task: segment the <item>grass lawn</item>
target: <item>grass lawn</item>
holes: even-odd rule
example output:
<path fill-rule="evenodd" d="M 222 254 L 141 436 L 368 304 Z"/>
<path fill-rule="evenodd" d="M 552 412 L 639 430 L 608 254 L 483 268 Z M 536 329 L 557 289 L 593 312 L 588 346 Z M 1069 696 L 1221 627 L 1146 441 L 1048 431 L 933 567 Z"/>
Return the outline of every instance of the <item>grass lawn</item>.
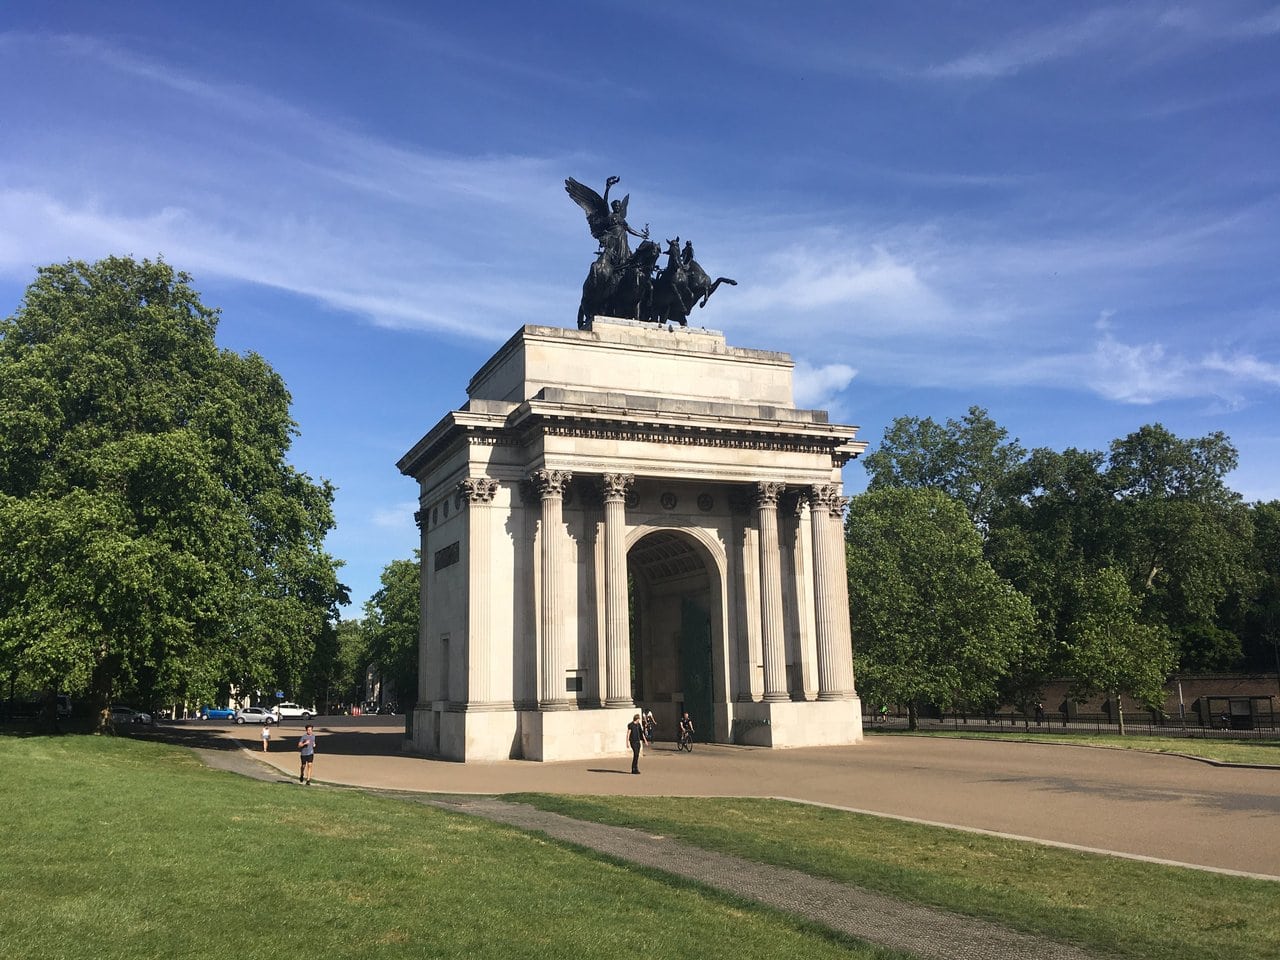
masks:
<path fill-rule="evenodd" d="M 1185 755 L 1227 763 L 1280 765 L 1280 740 L 1259 740 L 1241 741 L 1210 739 L 1195 737 L 1164 737 L 1083 733 L 1028 733 L 1020 731 L 992 732 L 942 730 L 898 731 L 868 728 L 865 732 L 879 736 L 917 736 L 1011 740 L 1042 743 L 1062 743 Z"/>
<path fill-rule="evenodd" d="M 1178 957 L 1212 960 L 1280 958 L 1280 883 L 1240 878 L 1069 851 L 778 801 L 750 799 L 519 796 L 508 797 L 578 818 L 638 827 L 747 859 L 781 865 L 953 911 L 983 917 L 1020 930 L 1079 944 L 1099 954 L 1158 959 Z"/>
<path fill-rule="evenodd" d="M 892 958 L 900 954 L 860 946 L 784 916 L 681 882 L 667 882 L 505 827 L 409 802 L 328 788 L 260 782 L 205 769 L 188 750 L 126 738 L 0 736 L 0 863 L 0 957 L 198 960 L 317 958 L 662 958 L 827 957 Z"/>

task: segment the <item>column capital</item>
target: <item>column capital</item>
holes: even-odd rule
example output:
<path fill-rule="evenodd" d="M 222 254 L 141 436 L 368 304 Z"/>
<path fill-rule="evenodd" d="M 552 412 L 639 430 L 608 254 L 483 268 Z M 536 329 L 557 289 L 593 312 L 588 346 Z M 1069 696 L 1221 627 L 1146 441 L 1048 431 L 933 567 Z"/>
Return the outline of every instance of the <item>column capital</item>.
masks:
<path fill-rule="evenodd" d="M 495 479 L 481 477 L 464 479 L 457 484 L 455 506 L 460 509 L 464 503 L 489 503 L 493 500 L 499 482 Z"/>
<path fill-rule="evenodd" d="M 782 482 L 760 481 L 755 484 L 753 491 L 756 507 L 777 507 L 778 500 L 785 486 Z"/>
<path fill-rule="evenodd" d="M 570 471 L 539 469 L 529 474 L 529 479 L 542 499 L 562 497 L 569 482 L 573 478 Z"/>
<path fill-rule="evenodd" d="M 835 484 L 812 485 L 808 493 L 810 504 L 815 511 L 824 511 L 837 518 L 843 518 L 844 511 L 851 499 L 840 495 L 840 487 Z"/>
<path fill-rule="evenodd" d="M 605 473 L 601 479 L 601 488 L 604 501 L 621 501 L 625 502 L 628 491 L 635 481 L 635 476 L 631 474 L 617 474 Z"/>

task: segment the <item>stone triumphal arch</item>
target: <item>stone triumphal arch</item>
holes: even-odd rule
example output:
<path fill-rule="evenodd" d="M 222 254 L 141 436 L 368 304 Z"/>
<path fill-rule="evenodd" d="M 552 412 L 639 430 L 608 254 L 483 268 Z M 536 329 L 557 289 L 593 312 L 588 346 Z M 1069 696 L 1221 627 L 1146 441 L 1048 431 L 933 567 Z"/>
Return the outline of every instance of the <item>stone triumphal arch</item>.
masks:
<path fill-rule="evenodd" d="M 853 677 L 842 525 L 841 467 L 865 448 L 853 427 L 830 424 L 825 412 L 794 407 L 791 359 L 787 354 L 730 347 L 717 331 L 663 328 L 597 317 L 587 331 L 525 325 L 471 378 L 466 404 L 444 417 L 397 465 L 420 484 L 422 579 L 419 702 L 413 718 L 413 744 L 426 755 L 468 761 L 512 758 L 555 760 L 625 753 L 624 730 L 638 704 L 655 711 L 661 735 L 673 732 L 680 710 L 691 713 L 702 739 L 779 747 L 852 743 L 861 739 L 861 712 Z"/>

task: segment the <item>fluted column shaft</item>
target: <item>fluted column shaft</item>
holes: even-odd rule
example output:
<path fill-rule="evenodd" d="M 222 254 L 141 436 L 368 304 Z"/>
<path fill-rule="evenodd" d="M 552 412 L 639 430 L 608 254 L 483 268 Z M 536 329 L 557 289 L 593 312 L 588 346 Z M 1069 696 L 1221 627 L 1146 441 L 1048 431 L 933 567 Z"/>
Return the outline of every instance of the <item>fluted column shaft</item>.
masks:
<path fill-rule="evenodd" d="M 461 509 L 465 503 L 468 507 L 467 530 L 468 594 L 466 653 L 467 678 L 465 696 L 469 704 L 488 703 L 492 701 L 492 638 L 489 594 L 481 587 L 492 577 L 491 554 L 491 503 L 498 486 L 497 481 L 489 478 L 469 478 L 459 483 L 454 507 Z"/>
<path fill-rule="evenodd" d="M 836 579 L 843 576 L 844 566 L 838 554 L 833 554 L 831 511 L 833 503 L 838 499 L 836 488 L 832 485 L 821 485 L 810 490 L 810 523 L 814 560 L 813 588 L 814 592 L 818 670 L 818 700 L 842 700 L 845 695 L 840 664 L 841 651 L 839 620 L 842 616 L 847 620 L 847 610 L 840 610 Z"/>
<path fill-rule="evenodd" d="M 541 580 L 539 702 L 540 709 L 565 709 L 569 705 L 564 689 L 564 622 L 560 556 L 561 552 L 562 502 L 564 488 L 572 475 L 566 471 L 538 470 L 531 477 L 541 497 Z"/>
<path fill-rule="evenodd" d="M 418 703 L 423 706 L 430 704 L 433 699 L 432 692 L 429 688 L 431 677 L 427 655 L 427 645 L 425 641 L 428 575 L 427 576 L 428 550 L 428 513 L 424 507 L 414 512 L 414 520 L 420 532 L 419 567 L 419 622 L 418 653 Z"/>
<path fill-rule="evenodd" d="M 764 700 L 769 701 L 785 701 L 790 699 L 787 688 L 785 650 L 785 638 L 782 605 L 782 583 L 777 511 L 777 501 L 783 485 L 779 483 L 761 482 L 756 485 L 756 507 L 759 536 L 762 640 L 764 665 Z"/>
<path fill-rule="evenodd" d="M 833 636 L 836 673 L 835 678 L 836 687 L 842 698 L 857 697 L 853 664 L 851 629 L 851 613 L 849 604 L 844 523 L 844 512 L 850 501 L 848 497 L 836 496 L 831 505 L 828 518 L 828 538 L 830 545 L 830 555 L 833 559 L 831 576 L 828 580 L 830 587 L 829 597 L 833 613 L 835 629 Z"/>
<path fill-rule="evenodd" d="M 606 691 L 606 707 L 634 706 L 631 683 L 630 644 L 628 616 L 625 538 L 625 499 L 627 490 L 634 480 L 632 475 L 608 474 L 603 476 L 606 607 L 605 616 L 607 684 Z"/>

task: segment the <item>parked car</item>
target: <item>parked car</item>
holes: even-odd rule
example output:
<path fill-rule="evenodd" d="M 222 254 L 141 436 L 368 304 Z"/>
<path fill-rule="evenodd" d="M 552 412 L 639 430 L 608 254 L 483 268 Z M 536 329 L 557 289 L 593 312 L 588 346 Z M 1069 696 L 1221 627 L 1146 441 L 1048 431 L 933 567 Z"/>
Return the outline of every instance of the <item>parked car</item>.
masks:
<path fill-rule="evenodd" d="M 247 707 L 235 711 L 234 722 L 238 724 L 253 723 L 271 724 L 276 720 L 275 716 L 265 708 L 259 707 Z"/>
<path fill-rule="evenodd" d="M 152 724 L 154 720 L 151 714 L 123 705 L 111 705 L 110 712 L 113 724 Z"/>
<path fill-rule="evenodd" d="M 234 719 L 237 709 L 230 707 L 205 706 L 200 709 L 199 714 L 200 719 Z"/>
<path fill-rule="evenodd" d="M 378 707 L 377 712 L 378 715 L 383 715 L 396 716 L 396 704 L 385 703 Z"/>
<path fill-rule="evenodd" d="M 304 707 L 292 702 L 282 702 L 275 705 L 272 711 L 277 720 L 282 720 L 288 718 L 300 718 L 309 721 L 316 713 L 315 707 Z"/>

